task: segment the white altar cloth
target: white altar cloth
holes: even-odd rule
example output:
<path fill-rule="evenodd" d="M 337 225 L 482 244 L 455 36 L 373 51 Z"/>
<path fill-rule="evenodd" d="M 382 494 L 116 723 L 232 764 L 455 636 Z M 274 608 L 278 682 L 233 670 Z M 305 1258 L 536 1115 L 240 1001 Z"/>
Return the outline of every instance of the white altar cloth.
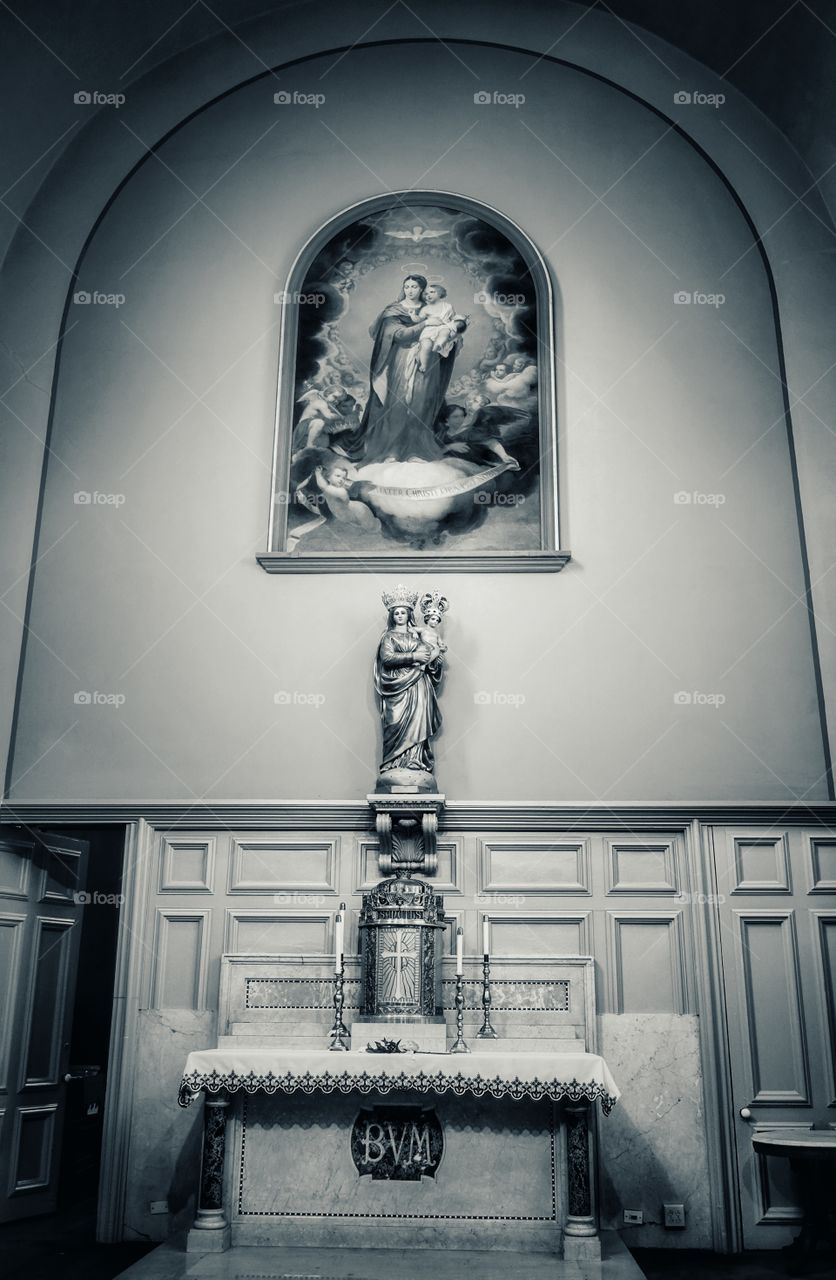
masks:
<path fill-rule="evenodd" d="M 337 1053 L 325 1049 L 309 1050 L 251 1049 L 198 1050 L 188 1055 L 179 1094 L 180 1105 L 187 1107 L 201 1091 L 254 1094 L 339 1092 L 384 1093 L 411 1090 L 427 1093 L 538 1099 L 599 1102 L 607 1115 L 621 1095 L 602 1056 L 588 1053 L 474 1051 L 466 1055 L 419 1053 L 376 1054 L 365 1051 Z"/>

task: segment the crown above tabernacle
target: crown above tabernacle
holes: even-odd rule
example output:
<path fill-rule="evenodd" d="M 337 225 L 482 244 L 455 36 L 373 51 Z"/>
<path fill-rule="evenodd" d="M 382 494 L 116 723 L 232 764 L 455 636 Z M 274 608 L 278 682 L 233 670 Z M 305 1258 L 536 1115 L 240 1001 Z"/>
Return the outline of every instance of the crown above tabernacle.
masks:
<path fill-rule="evenodd" d="M 383 591 L 382 598 L 383 604 L 388 610 L 399 606 L 404 606 L 410 608 L 414 608 L 418 597 L 418 593 L 408 588 L 402 584 L 398 584 L 392 591 Z"/>
<path fill-rule="evenodd" d="M 420 603 L 421 612 L 425 615 L 433 611 L 441 617 L 449 609 L 449 602 L 437 589 L 436 591 L 426 592 L 421 596 Z"/>

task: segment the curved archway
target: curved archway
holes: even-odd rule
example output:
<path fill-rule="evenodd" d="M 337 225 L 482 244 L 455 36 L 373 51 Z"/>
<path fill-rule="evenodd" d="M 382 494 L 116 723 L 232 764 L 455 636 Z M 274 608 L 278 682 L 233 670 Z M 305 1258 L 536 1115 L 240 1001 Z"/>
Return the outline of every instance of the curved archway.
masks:
<path fill-rule="evenodd" d="M 787 396 L 776 289 L 767 251 L 755 225 L 735 187 L 711 155 L 664 111 L 638 94 L 597 71 L 548 54 L 536 54 L 545 61 L 568 67 L 582 75 L 592 78 L 639 104 L 662 121 L 707 163 L 734 201 L 749 231 L 763 269 L 773 304 L 772 309 L 781 373 L 781 380 L 792 470 L 792 480 L 798 514 L 799 533 L 804 565 L 804 586 L 813 645 L 813 656 L 823 741 L 827 743 L 824 704 L 821 692 L 821 675 L 812 609 L 809 603 L 811 589 L 805 537 L 798 492 L 798 481 Z M 266 70 L 215 96 L 166 132 L 131 170 L 114 190 L 90 231 L 78 257 L 61 323 L 60 345 L 67 326 L 68 307 L 78 270 L 106 213 L 143 163 L 177 132 L 205 110 L 242 87 L 268 75 L 272 72 Z M 275 66 L 275 71 L 306 62 L 329 52 L 321 50 Z M 531 51 L 514 46 L 486 41 L 468 41 L 463 43 L 477 44 L 531 55 Z M 425 38 L 400 39 L 376 42 L 380 45 L 412 43 L 435 43 Z M 23 667 L 21 661 L 14 719 L 17 723 Z M 30 575 L 25 627 L 29 626 L 33 568 Z M 58 365 L 57 361 L 50 403 L 54 406 Z M 33 567 L 38 560 L 39 529 L 36 533 Z M 45 475 L 49 454 L 49 437 L 44 456 L 43 471 Z M 39 520 L 43 502 L 43 487 L 39 508 Z M 342 51 L 338 48 L 330 52 L 336 55 Z"/>

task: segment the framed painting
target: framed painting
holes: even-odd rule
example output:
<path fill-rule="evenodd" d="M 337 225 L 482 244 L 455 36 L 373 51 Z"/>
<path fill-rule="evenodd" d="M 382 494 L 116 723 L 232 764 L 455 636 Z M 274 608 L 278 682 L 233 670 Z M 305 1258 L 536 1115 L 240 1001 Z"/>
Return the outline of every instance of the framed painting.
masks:
<path fill-rule="evenodd" d="M 257 558 L 268 572 L 412 570 L 431 564 L 434 571 L 558 570 L 570 557 L 559 545 L 553 295 L 544 261 L 525 234 L 501 214 L 464 197 L 438 192 L 409 192 L 366 201 L 333 218 L 302 250 L 278 299 L 283 308 L 268 550 Z"/>

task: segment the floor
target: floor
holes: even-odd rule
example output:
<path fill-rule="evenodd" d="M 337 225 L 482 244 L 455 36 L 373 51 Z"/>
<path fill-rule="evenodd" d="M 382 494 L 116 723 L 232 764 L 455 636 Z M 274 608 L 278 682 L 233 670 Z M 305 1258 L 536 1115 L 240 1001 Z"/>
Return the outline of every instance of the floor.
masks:
<path fill-rule="evenodd" d="M 100 1245 L 95 1243 L 96 1197 L 89 1202 L 80 1202 L 58 1213 L 35 1219 L 26 1219 L 0 1226 L 0 1254 L 3 1280 L 112 1280 L 149 1253 L 153 1246 L 145 1244 Z"/>
<path fill-rule="evenodd" d="M 500 1253 L 428 1252 L 418 1254 L 387 1250 L 345 1250 L 240 1248 L 216 1255 L 185 1255 L 181 1244 L 165 1244 L 125 1272 L 121 1280 L 460 1280 L 464 1275 L 471 1280 L 582 1280 L 650 1280 L 778 1280 L 795 1275 L 782 1251 L 757 1252 L 731 1257 L 687 1250 L 637 1250 L 634 1259 L 623 1247 L 599 1268 L 570 1266 L 546 1255 Z M 804 1274 L 807 1280 L 836 1280 L 836 1257 L 820 1256 Z"/>
<path fill-rule="evenodd" d="M 701 1251 L 636 1249 L 633 1254 L 648 1280 L 778 1280 L 797 1275 L 781 1250 L 751 1252 L 744 1255 L 727 1256 L 710 1254 Z M 836 1257 L 822 1253 L 811 1262 L 803 1273 L 805 1280 L 836 1280 Z"/>
<path fill-rule="evenodd" d="M 595 1271 L 565 1268 L 550 1256 L 501 1253 L 425 1253 L 414 1255 L 393 1251 L 238 1249 L 222 1255 L 185 1255 L 181 1241 L 157 1247 L 142 1243 L 102 1245 L 94 1244 L 95 1204 L 81 1204 L 49 1217 L 0 1226 L 0 1252 L 3 1280 L 113 1280 L 118 1276 L 128 1280 L 262 1280 L 457 1280 L 464 1275 L 473 1280 L 596 1280 L 664 1280 L 781 1280 L 794 1274 L 781 1250 L 730 1257 L 683 1250 L 635 1250 L 635 1266 L 622 1253 Z M 836 1257 L 820 1256 L 805 1274 L 806 1280 L 836 1280 Z"/>
<path fill-rule="evenodd" d="M 571 1264 L 546 1254 L 520 1254 L 500 1251 L 478 1252 L 459 1250 L 418 1252 L 384 1249 L 292 1249 L 265 1247 L 238 1247 L 221 1254 L 185 1254 L 182 1242 L 165 1244 L 125 1272 L 121 1280 L 462 1280 L 462 1276 L 472 1280 L 643 1280 L 643 1274 L 615 1233 L 604 1233 L 606 1259 L 601 1263 Z"/>

